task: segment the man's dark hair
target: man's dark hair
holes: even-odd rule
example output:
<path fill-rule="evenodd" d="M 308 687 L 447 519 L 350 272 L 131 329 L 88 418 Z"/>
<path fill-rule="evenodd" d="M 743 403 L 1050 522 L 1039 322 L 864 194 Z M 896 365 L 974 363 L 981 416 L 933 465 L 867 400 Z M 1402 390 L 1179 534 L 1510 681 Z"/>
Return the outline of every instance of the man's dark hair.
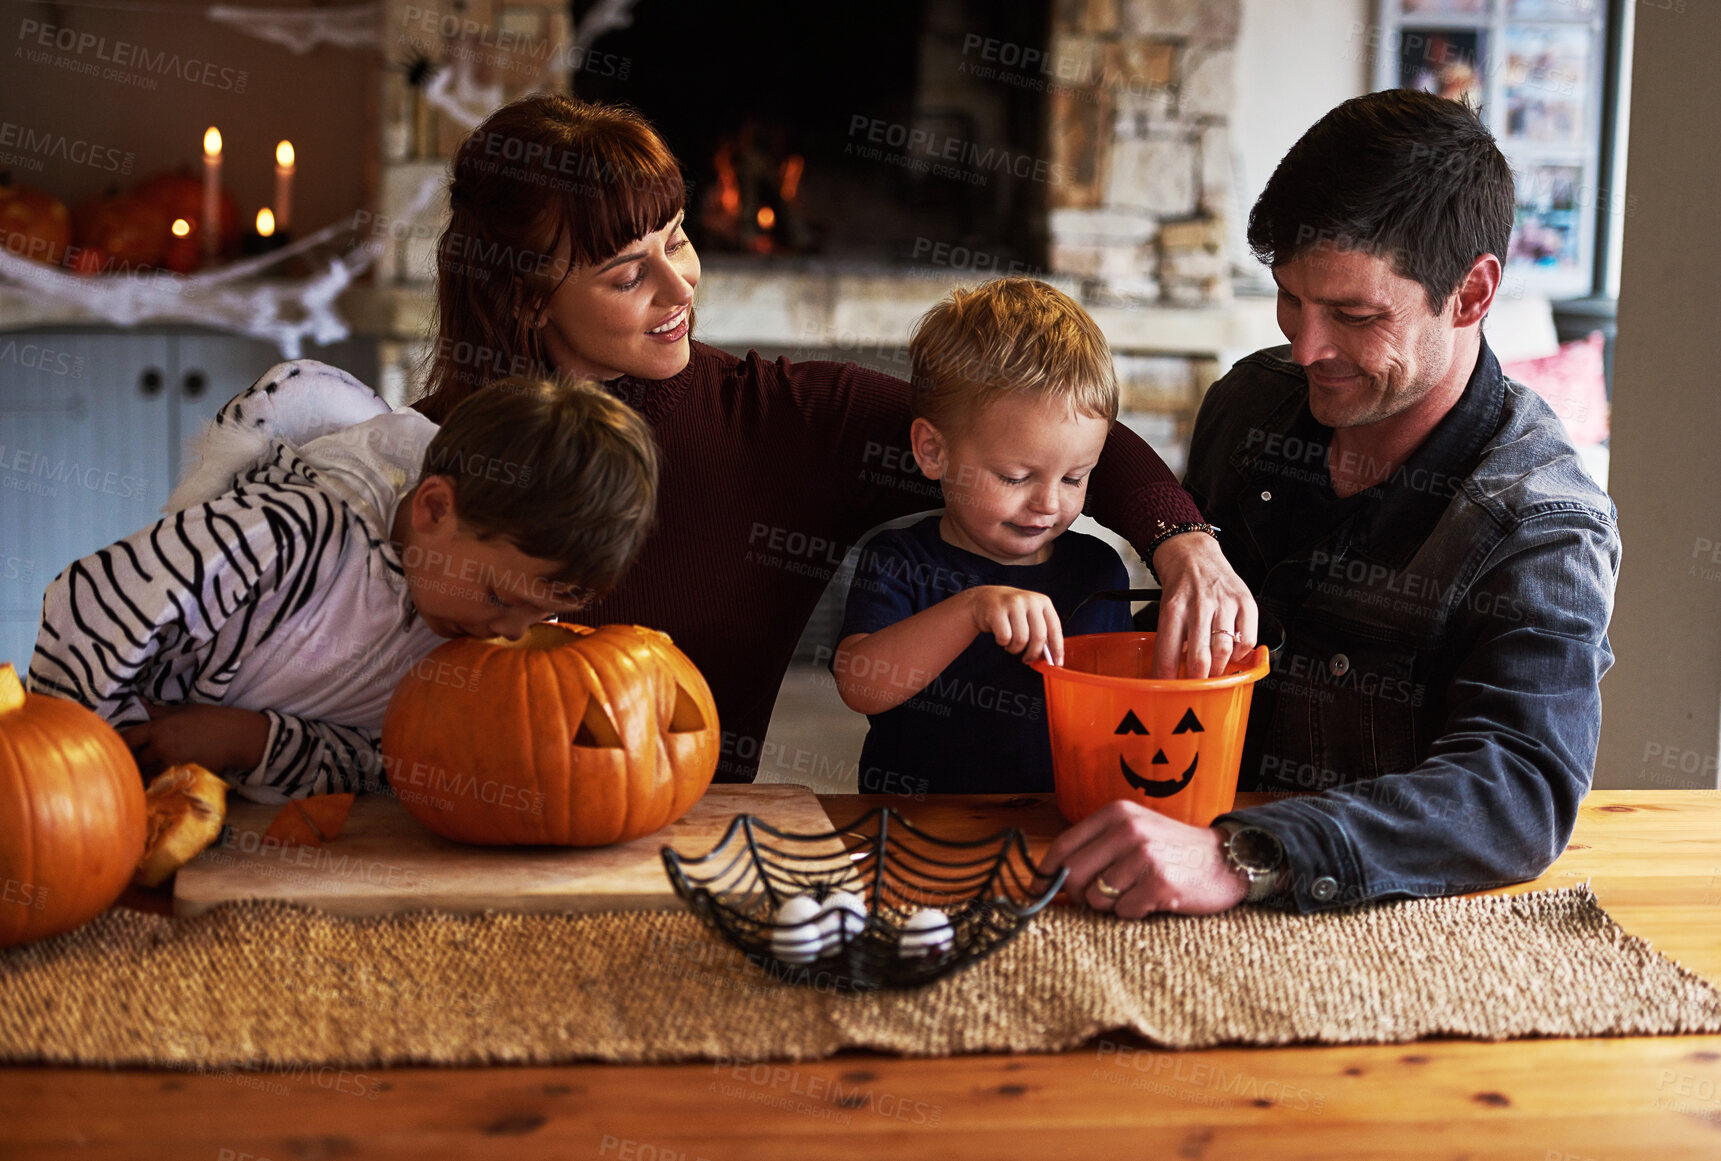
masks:
<path fill-rule="evenodd" d="M 1393 89 L 1354 98 L 1334 108 L 1305 133 L 1280 162 L 1249 215 L 1248 242 L 1256 257 L 1271 266 L 1290 261 L 1311 247 L 1358 251 L 1389 259 L 1395 272 L 1422 285 L 1433 313 L 1439 313 L 1478 257 L 1488 252 L 1505 261 L 1515 206 L 1512 170 L 1474 109 L 1465 104 L 1416 90 Z"/>

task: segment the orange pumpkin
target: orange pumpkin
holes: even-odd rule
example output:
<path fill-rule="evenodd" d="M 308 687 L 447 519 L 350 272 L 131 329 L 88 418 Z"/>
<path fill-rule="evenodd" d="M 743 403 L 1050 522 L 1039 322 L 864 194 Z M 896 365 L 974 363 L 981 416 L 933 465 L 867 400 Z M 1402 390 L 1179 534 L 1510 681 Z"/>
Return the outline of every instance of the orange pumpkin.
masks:
<path fill-rule="evenodd" d="M 705 793 L 715 772 L 721 742 L 715 702 L 700 672 L 664 633 L 637 626 L 540 624 L 516 642 L 465 638 L 447 641 L 411 670 L 394 692 L 381 735 L 385 768 L 397 798 L 430 830 L 457 841 L 480 844 L 605 845 L 644 836 L 677 820 Z"/>
<path fill-rule="evenodd" d="M 66 268 L 76 274 L 83 276 L 96 276 L 104 273 L 112 262 L 112 256 L 100 248 L 88 246 L 75 246 L 68 249 L 66 259 Z"/>
<path fill-rule="evenodd" d="M 184 239 L 166 238 L 163 265 L 180 273 L 189 273 L 201 263 L 204 207 L 203 178 L 188 167 L 181 167 L 178 171 L 158 174 L 144 180 L 134 190 L 132 196 L 157 206 L 165 214 L 170 226 L 173 219 L 182 218 L 192 225 L 191 233 Z M 242 229 L 237 203 L 230 190 L 223 184 L 218 191 L 218 255 L 229 256 L 237 253 Z"/>
<path fill-rule="evenodd" d="M 137 765 L 119 734 L 88 709 L 67 699 L 25 693 L 11 664 L 0 665 L 0 948 L 30 942 L 74 929 L 108 908 L 123 892 L 143 851 L 146 825 L 144 787 Z"/>
<path fill-rule="evenodd" d="M 108 196 L 82 203 L 74 209 L 72 214 L 76 237 L 80 247 L 102 251 L 124 269 L 154 266 L 161 261 L 171 238 L 170 229 L 171 221 L 166 210 L 156 202 L 136 196 Z"/>
<path fill-rule="evenodd" d="M 72 221 L 67 207 L 51 194 L 38 188 L 0 184 L 0 247 L 18 256 L 49 265 L 60 265 L 72 240 Z"/>

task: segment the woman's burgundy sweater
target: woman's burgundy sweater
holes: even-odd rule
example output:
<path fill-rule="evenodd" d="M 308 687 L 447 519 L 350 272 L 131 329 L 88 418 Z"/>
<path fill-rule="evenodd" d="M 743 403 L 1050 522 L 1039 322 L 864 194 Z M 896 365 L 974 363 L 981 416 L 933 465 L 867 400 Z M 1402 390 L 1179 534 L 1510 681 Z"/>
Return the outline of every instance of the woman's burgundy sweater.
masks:
<path fill-rule="evenodd" d="M 793 651 L 814 607 L 849 548 L 874 527 L 897 517 L 944 507 L 938 484 L 920 475 L 909 451 L 909 387 L 902 380 L 850 364 L 740 358 L 694 341 L 689 366 L 669 380 L 618 379 L 606 386 L 650 421 L 664 456 L 657 522 L 640 556 L 615 592 L 586 611 L 589 624 L 634 623 L 665 630 L 701 670 L 713 690 L 724 732 L 717 781 L 746 782 L 755 778 L 771 712 Z M 1090 487 L 1088 512 L 1140 548 L 1161 534 L 1156 522 L 1179 523 L 1201 519 L 1193 503 L 1152 449 L 1124 426 L 1114 425 Z"/>

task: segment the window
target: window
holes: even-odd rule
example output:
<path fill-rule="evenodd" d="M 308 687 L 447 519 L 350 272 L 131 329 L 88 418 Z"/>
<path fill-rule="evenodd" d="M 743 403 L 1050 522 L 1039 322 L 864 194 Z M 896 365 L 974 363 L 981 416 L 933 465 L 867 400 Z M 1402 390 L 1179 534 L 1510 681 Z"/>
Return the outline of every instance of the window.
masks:
<path fill-rule="evenodd" d="M 1514 171 L 1518 203 L 1505 276 L 1523 290 L 1556 298 L 1581 296 L 1605 289 L 1608 230 L 1625 212 L 1623 189 L 1613 180 L 1612 152 L 1613 120 L 1607 107 L 1617 53 L 1617 36 L 1610 36 L 1607 0 L 1377 0 L 1381 31 L 1374 62 L 1374 87 L 1414 87 L 1454 98 L 1467 97 L 1478 107 Z"/>

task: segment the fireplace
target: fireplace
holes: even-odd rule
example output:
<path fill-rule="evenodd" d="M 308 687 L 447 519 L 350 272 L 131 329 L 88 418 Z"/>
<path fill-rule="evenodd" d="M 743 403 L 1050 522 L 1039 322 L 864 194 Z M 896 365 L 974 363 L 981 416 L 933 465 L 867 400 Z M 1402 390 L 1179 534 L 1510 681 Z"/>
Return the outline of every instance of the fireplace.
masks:
<path fill-rule="evenodd" d="M 628 75 L 575 76 L 581 96 L 634 103 L 648 114 L 681 158 L 693 188 L 689 228 L 703 253 L 816 258 L 966 268 L 977 276 L 1014 271 L 1074 277 L 1091 303 L 1211 305 L 1230 301 L 1227 219 L 1234 216 L 1230 136 L 1239 0 L 1056 0 L 1040 4 L 999 4 L 973 0 L 887 1 L 862 6 L 771 0 L 738 8 L 681 0 L 639 0 L 631 27 L 610 35 L 604 49 L 639 63 Z M 721 83 L 713 83 L 713 61 L 733 62 Z"/>
<path fill-rule="evenodd" d="M 1048 278 L 1080 298 L 1112 340 L 1125 411 L 1174 433 L 1164 449 L 1172 460 L 1205 388 L 1229 356 L 1278 341 L 1269 301 L 1232 298 L 1231 271 L 1239 230 L 1230 141 L 1240 0 L 1056 0 L 1003 4 L 980 0 L 883 0 L 871 5 L 828 5 L 782 0 L 716 5 L 690 0 L 615 0 L 575 12 L 577 25 L 623 9 L 630 22 L 579 44 L 585 65 L 571 77 L 579 96 L 635 106 L 652 121 L 681 160 L 689 183 L 688 226 L 703 260 L 699 337 L 737 352 L 851 360 L 905 375 L 907 334 L 915 318 L 952 287 L 1012 272 Z M 440 139 L 425 157 L 384 155 L 378 189 L 379 220 L 389 223 L 377 280 L 394 288 L 386 302 L 392 334 L 380 356 L 388 398 L 406 398 L 417 387 L 429 320 L 424 292 L 447 208 L 413 201 L 426 182 L 441 181 L 454 139 Z M 389 28 L 420 26 L 407 17 L 428 3 L 455 4 L 482 27 L 514 19 L 505 0 L 387 0 Z M 428 45 L 430 57 L 452 55 L 450 45 Z"/>
<path fill-rule="evenodd" d="M 631 103 L 647 115 L 678 156 L 690 183 L 689 232 L 703 255 L 806 256 L 838 261 L 910 263 L 934 245 L 965 248 L 1024 265 L 1044 265 L 1051 168 L 1045 149 L 1047 111 L 1042 93 L 975 75 L 981 45 L 1044 45 L 1051 15 L 1043 6 L 959 0 L 880 0 L 863 6 L 775 0 L 731 6 L 688 0 L 639 0 L 630 27 L 606 35 L 603 51 L 637 62 L 626 77 L 575 74 L 575 91 L 584 98 Z"/>
<path fill-rule="evenodd" d="M 583 98 L 633 105 L 649 118 L 680 159 L 689 183 L 688 228 L 700 252 L 699 339 L 732 352 L 856 362 L 906 377 L 908 336 L 917 317 L 951 289 L 1012 272 L 1048 279 L 1081 299 L 1110 341 L 1119 376 L 1121 419 L 1149 440 L 1176 471 L 1202 393 L 1234 357 L 1279 341 L 1270 298 L 1232 297 L 1230 267 L 1237 212 L 1229 134 L 1241 0 L 925 0 L 843 5 L 774 0 L 719 5 L 687 0 L 637 0 L 628 24 L 581 46 L 589 66 L 573 74 L 573 90 Z M 385 220 L 410 222 L 396 260 L 381 264 L 393 335 L 380 352 L 386 398 L 409 399 L 424 365 L 433 243 L 447 212 L 440 202 L 419 212 L 407 204 L 423 180 L 442 175 L 445 159 L 384 160 L 378 205 Z M 812 660 L 836 632 L 843 584 L 835 583 L 809 625 L 798 656 Z M 479 15 L 505 0 L 440 0 Z M 574 13 L 576 25 L 619 4 L 591 2 Z"/>

